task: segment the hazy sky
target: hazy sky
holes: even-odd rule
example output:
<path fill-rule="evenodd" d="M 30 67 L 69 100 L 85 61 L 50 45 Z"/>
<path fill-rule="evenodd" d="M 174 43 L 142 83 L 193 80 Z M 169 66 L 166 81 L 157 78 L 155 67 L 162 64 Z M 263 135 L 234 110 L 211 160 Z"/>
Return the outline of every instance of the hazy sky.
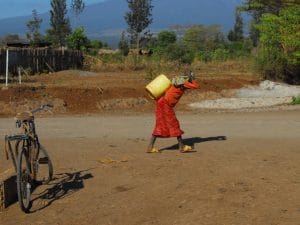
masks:
<path fill-rule="evenodd" d="M 11 17 L 21 16 L 26 15 L 31 15 L 33 9 L 36 9 L 38 13 L 43 13 L 49 11 L 51 7 L 50 4 L 50 0 L 0 0 L 0 19 Z M 106 1 L 107 0 L 84 0 L 85 4 L 89 5 L 90 4 Z M 68 6 L 71 1 L 72 0 L 67 0 L 67 1 Z"/>

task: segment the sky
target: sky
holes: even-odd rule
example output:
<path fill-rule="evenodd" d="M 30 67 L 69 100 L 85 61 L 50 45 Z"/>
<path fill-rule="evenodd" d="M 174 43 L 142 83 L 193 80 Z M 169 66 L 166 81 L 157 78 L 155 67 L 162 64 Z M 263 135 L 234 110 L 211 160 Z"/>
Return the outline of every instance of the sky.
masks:
<path fill-rule="evenodd" d="M 52 0 L 0 0 L 0 19 L 2 19 L 12 17 L 30 15 L 32 14 L 32 10 L 35 9 L 37 10 L 38 14 L 46 12 L 47 12 L 51 9 L 50 2 Z M 84 0 L 85 5 L 90 5 L 90 4 L 102 2 L 107 0 Z M 71 1 L 72 0 L 67 0 L 67 1 L 68 6 Z"/>

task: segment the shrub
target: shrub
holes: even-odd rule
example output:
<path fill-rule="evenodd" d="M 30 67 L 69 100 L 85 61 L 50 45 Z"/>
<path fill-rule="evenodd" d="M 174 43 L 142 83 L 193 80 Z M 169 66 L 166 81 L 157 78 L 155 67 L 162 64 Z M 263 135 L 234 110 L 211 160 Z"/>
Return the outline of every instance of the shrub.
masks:
<path fill-rule="evenodd" d="M 267 76 L 274 79 L 281 79 L 290 83 L 300 83 L 300 34 L 299 30 L 300 16 L 300 6 L 295 6 L 295 7 L 282 10 L 279 15 L 268 14 L 264 14 L 261 19 L 261 23 L 257 25 L 261 35 L 260 38 L 260 42 L 258 58 L 258 62 L 263 73 Z"/>
<path fill-rule="evenodd" d="M 181 63 L 191 64 L 193 62 L 194 58 L 194 54 L 193 52 L 186 49 L 183 45 L 177 44 L 170 44 L 166 49 L 163 55 L 167 60 L 176 61 L 180 62 Z"/>
<path fill-rule="evenodd" d="M 292 102 L 289 104 L 293 105 L 297 105 L 300 104 L 300 96 L 295 97 L 295 95 L 292 99 Z"/>
<path fill-rule="evenodd" d="M 225 60 L 229 59 L 230 54 L 229 50 L 223 49 L 224 48 L 220 48 L 218 49 L 217 49 L 211 52 L 211 57 L 209 57 L 213 60 L 225 61 Z"/>

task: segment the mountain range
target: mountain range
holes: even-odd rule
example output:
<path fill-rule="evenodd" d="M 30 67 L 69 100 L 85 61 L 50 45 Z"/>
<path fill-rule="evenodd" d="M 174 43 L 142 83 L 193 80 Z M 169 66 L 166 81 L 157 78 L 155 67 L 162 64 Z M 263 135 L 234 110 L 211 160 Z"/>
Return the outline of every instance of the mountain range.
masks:
<path fill-rule="evenodd" d="M 235 7 L 241 5 L 243 0 L 157 0 L 152 0 L 153 10 L 152 12 L 153 22 L 149 28 L 153 32 L 157 32 L 175 25 L 189 25 L 202 24 L 207 25 L 214 24 L 218 24 L 222 27 L 224 32 L 226 32 L 233 27 L 234 21 Z M 112 42 L 119 38 L 121 32 L 127 30 L 127 25 L 124 16 L 128 9 L 127 0 L 108 0 L 106 1 L 86 6 L 78 21 L 78 25 L 83 26 L 89 38 L 100 38 L 100 39 L 108 42 Z M 27 16 L 15 17 L 0 20 L 0 36 L 3 36 L 7 34 L 18 34 L 24 37 L 27 31 L 26 22 L 32 19 L 32 15 Z M 40 32 L 44 33 L 49 27 L 49 13 L 38 14 L 43 20 Z M 73 25 L 73 16 L 69 9 L 68 15 L 70 18 Z"/>

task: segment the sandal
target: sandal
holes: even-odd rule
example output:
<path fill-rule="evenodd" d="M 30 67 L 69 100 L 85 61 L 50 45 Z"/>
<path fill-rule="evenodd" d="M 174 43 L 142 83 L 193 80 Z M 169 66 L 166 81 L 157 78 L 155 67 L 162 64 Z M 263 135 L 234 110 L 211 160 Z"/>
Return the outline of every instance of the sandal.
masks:
<path fill-rule="evenodd" d="M 151 148 L 153 149 L 149 149 L 145 152 L 148 153 L 161 153 L 159 149 L 155 148 Z"/>
<path fill-rule="evenodd" d="M 184 145 L 182 149 L 179 151 L 182 153 L 191 152 L 193 150 L 192 146 L 186 145 Z"/>

